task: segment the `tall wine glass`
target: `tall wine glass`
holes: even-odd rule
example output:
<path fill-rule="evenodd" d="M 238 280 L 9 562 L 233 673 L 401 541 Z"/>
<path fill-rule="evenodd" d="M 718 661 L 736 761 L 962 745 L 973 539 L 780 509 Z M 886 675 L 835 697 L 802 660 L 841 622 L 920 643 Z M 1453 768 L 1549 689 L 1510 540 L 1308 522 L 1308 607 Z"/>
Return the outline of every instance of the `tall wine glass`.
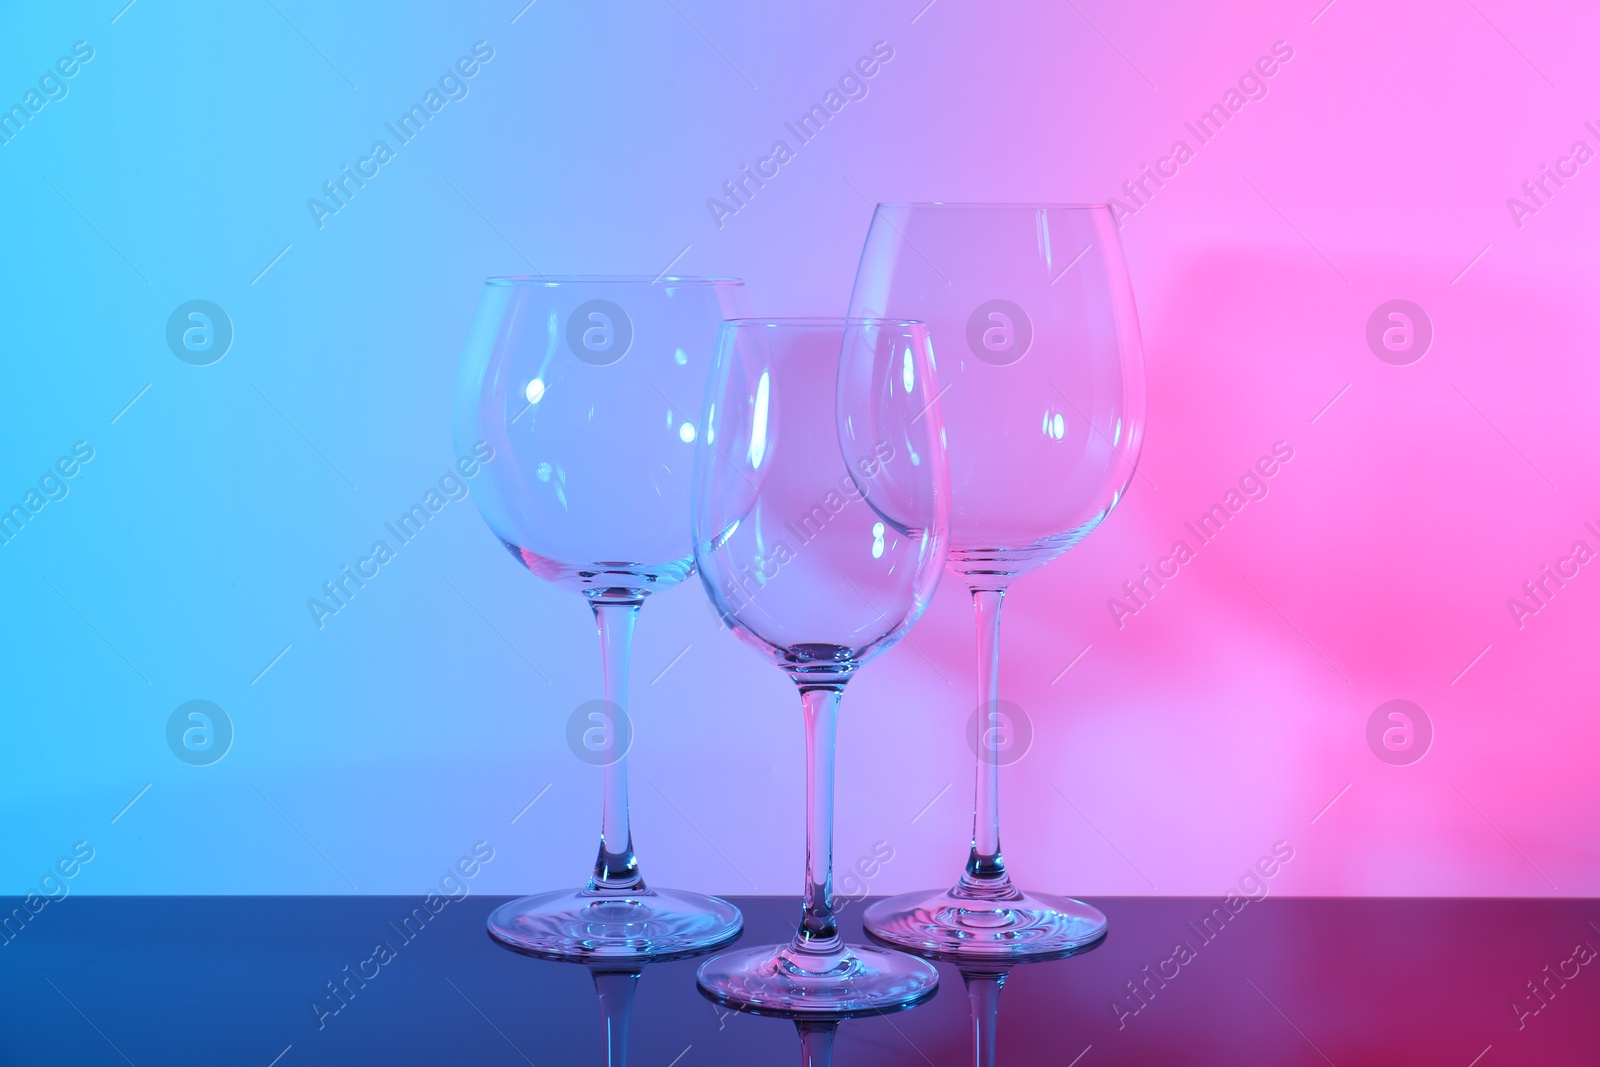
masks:
<path fill-rule="evenodd" d="M 602 835 L 591 878 L 582 890 L 549 892 L 504 904 L 488 917 L 489 933 L 512 948 L 548 958 L 583 962 L 671 957 L 715 947 L 735 939 L 743 922 L 736 907 L 716 897 L 646 886 L 635 854 L 629 825 L 625 753 L 631 732 L 625 713 L 631 639 L 639 609 L 650 595 L 687 579 L 695 570 L 688 523 L 696 420 L 720 324 L 743 307 L 743 286 L 738 280 L 687 278 L 506 277 L 488 279 L 458 372 L 453 413 L 455 444 L 464 453 L 480 440 L 493 450 L 472 492 L 486 521 L 514 558 L 539 577 L 583 596 L 592 610 L 600 637 L 605 696 L 583 737 L 594 740 L 594 761 L 604 764 Z"/>
<path fill-rule="evenodd" d="M 799 688 L 807 737 L 806 876 L 800 924 L 790 943 L 729 952 L 706 961 L 697 976 L 706 994 L 737 1007 L 820 1014 L 903 1006 L 933 995 L 938 973 L 929 963 L 891 949 L 843 944 L 834 912 L 832 866 L 835 731 L 842 690 L 862 665 L 895 643 L 921 615 L 944 564 L 947 486 L 930 348 L 924 326 L 913 321 L 835 320 L 730 321 L 723 327 L 697 451 L 693 511 L 695 556 L 703 583 L 723 621 L 746 643 L 783 670 Z"/>
<path fill-rule="evenodd" d="M 1112 214 L 1106 205 L 978 204 L 878 204 L 858 269 L 850 314 L 925 319 L 941 362 L 941 410 L 947 437 L 952 497 L 949 566 L 971 589 L 978 630 L 978 757 L 973 836 L 966 868 L 952 889 L 893 897 L 870 906 L 863 919 L 875 936 L 914 950 L 997 958 L 1081 949 L 1105 935 L 1106 918 L 1097 908 L 1066 897 L 1019 891 L 1007 874 L 999 834 L 999 749 L 1011 726 L 999 700 L 1000 608 L 1009 583 L 1075 546 L 1105 518 L 1123 494 L 1134 472 L 1142 437 L 1144 390 L 1141 345 L 1131 285 Z"/>

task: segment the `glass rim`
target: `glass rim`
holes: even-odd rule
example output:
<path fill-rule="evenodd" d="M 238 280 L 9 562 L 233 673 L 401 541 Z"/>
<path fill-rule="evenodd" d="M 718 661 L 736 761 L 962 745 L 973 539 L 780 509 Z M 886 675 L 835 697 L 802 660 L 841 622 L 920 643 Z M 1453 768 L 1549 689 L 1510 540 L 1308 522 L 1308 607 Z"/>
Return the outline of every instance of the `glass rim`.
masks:
<path fill-rule="evenodd" d="M 859 326 L 927 326 L 926 320 L 900 317 L 882 317 L 792 316 L 788 317 L 737 317 L 723 320 L 723 325 L 739 328 L 767 327 L 778 328 L 835 328 Z"/>
<path fill-rule="evenodd" d="M 897 202 L 878 202 L 875 208 L 926 208 L 987 209 L 1089 211 L 1111 211 L 1111 205 L 1107 202 L 1009 202 L 987 201 L 901 201 Z"/>
<path fill-rule="evenodd" d="M 523 275 L 488 276 L 485 280 L 486 285 L 522 286 L 592 284 L 642 285 L 665 284 L 672 287 L 695 286 L 744 286 L 744 279 L 714 276 L 632 275 Z"/>

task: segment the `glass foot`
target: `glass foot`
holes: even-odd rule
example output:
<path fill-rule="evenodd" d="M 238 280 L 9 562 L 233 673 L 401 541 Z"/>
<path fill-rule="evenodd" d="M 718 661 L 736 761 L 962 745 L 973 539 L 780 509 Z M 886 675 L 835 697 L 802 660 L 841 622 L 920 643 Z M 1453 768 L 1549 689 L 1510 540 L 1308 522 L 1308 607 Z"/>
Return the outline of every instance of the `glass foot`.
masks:
<path fill-rule="evenodd" d="M 1092 906 L 1070 898 L 1016 891 L 1000 900 L 962 895 L 955 889 L 942 892 L 920 892 L 888 898 L 871 905 L 864 914 L 864 924 L 873 938 L 910 951 L 954 959 L 1019 960 L 1071 955 L 1097 944 L 1106 935 L 1108 923 L 1104 914 Z"/>
<path fill-rule="evenodd" d="M 788 1017 L 819 1017 L 846 1018 L 855 1013 L 878 1013 L 911 1007 L 931 997 L 937 990 L 938 971 L 928 962 L 894 950 L 868 946 L 844 946 L 832 953 L 801 952 L 793 943 L 745 949 L 716 956 L 701 965 L 696 978 L 703 993 L 717 1002 L 754 1014 L 773 1014 Z"/>
<path fill-rule="evenodd" d="M 511 949 L 535 957 L 567 962 L 660 961 L 697 955 L 730 944 L 742 932 L 742 917 L 736 906 L 719 898 L 685 891 L 652 889 L 631 893 L 585 890 L 553 892 L 526 897 L 501 905 L 490 914 L 487 925 L 491 936 Z"/>

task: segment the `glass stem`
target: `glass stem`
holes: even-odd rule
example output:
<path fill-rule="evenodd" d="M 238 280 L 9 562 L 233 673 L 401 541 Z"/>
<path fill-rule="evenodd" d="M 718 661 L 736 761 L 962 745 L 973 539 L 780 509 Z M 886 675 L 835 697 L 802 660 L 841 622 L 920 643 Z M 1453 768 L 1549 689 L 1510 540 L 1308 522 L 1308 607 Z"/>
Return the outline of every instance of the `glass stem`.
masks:
<path fill-rule="evenodd" d="M 632 638 L 641 601 L 595 599 L 591 601 L 601 644 L 608 756 L 604 769 L 604 791 L 601 839 L 590 889 L 628 894 L 646 889 L 633 847 L 629 819 L 625 749 L 628 733 L 626 722 L 627 691 Z"/>
<path fill-rule="evenodd" d="M 978 727 L 976 741 L 977 756 L 973 836 L 970 856 L 958 890 L 966 895 L 1003 896 L 1012 893 L 1001 850 L 999 820 L 999 754 L 992 744 L 1002 726 L 999 704 L 1000 626 L 1004 589 L 972 589 L 975 612 L 978 646 Z"/>
<path fill-rule="evenodd" d="M 802 1048 L 802 1067 L 831 1067 L 833 1060 L 832 1053 L 834 1040 L 838 1023 L 831 1021 L 814 1021 L 796 1020 L 796 1027 L 800 1037 Z"/>
<path fill-rule="evenodd" d="M 638 980 L 641 974 L 638 969 L 614 971 L 593 967 L 591 971 L 605 1028 L 608 1067 L 626 1067 L 629 1026 Z"/>
<path fill-rule="evenodd" d="M 973 1039 L 973 1062 L 976 1067 L 996 1067 L 996 1042 L 1000 993 L 1006 978 L 1006 973 L 962 972 L 969 1001 Z"/>
<path fill-rule="evenodd" d="M 839 951 L 841 945 L 834 909 L 832 877 L 833 816 L 836 733 L 842 685 L 802 685 L 801 692 L 804 708 L 807 743 L 806 879 L 802 917 L 795 947 L 810 953 L 831 953 Z"/>

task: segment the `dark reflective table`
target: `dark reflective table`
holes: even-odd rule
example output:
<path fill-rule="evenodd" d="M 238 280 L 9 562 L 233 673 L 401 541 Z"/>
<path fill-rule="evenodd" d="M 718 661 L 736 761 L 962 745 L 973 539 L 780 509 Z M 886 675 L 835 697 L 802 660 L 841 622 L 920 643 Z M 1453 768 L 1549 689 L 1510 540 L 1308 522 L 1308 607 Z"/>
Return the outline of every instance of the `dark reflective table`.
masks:
<path fill-rule="evenodd" d="M 1266 899 L 1231 912 L 1218 900 L 1191 898 L 1096 898 L 1111 920 L 1109 939 L 1083 956 L 1013 968 L 998 998 L 997 1063 L 1059 1067 L 1180 1064 L 1494 1067 L 1600 1065 L 1600 902 L 1586 900 Z M 19 921 L 9 900 L 0 953 L 0 1065 L 134 1065 L 493 1064 L 565 1067 L 606 1063 L 606 1040 L 594 980 L 587 968 L 520 957 L 490 941 L 484 917 L 506 898 L 473 896 L 430 912 L 419 897 L 139 898 L 69 897 Z M 633 988 L 630 1062 L 641 1067 L 799 1063 L 800 1043 L 792 1022 L 728 1013 L 697 993 L 694 959 L 648 966 Z M 990 985 L 970 999 L 958 970 L 941 962 L 941 989 L 930 1002 L 902 1014 L 842 1022 L 833 1040 L 834 1064 L 938 1066 L 973 1063 L 972 1005 L 996 1002 Z M 799 908 L 793 898 L 734 898 L 746 915 L 746 942 L 786 938 Z M 859 903 L 841 916 L 850 937 L 860 938 Z M 607 979 L 615 1003 L 627 984 Z"/>

